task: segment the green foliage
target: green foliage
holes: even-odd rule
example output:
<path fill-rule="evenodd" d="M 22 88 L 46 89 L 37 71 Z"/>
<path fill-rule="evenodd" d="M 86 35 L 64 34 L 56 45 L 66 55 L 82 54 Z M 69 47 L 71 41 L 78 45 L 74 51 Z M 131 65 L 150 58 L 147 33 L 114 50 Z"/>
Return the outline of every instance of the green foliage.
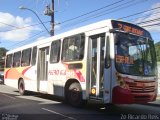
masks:
<path fill-rule="evenodd" d="M 157 57 L 157 61 L 160 62 L 160 42 L 159 42 L 155 44 L 155 48 Z"/>
<path fill-rule="evenodd" d="M 6 54 L 6 53 L 8 50 L 2 47 L 1 49 L 0 47 L 0 70 L 1 72 L 4 68 L 5 61 L 4 58 Z"/>
<path fill-rule="evenodd" d="M 2 59 L 5 55 L 8 50 L 2 47 L 1 49 L 0 47 L 0 59 Z"/>

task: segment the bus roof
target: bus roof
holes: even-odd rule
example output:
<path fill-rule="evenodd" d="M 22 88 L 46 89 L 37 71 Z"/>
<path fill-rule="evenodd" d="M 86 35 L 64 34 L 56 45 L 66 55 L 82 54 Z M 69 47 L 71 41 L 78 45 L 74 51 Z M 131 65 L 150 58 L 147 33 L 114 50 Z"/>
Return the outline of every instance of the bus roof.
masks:
<path fill-rule="evenodd" d="M 46 38 L 42 40 L 37 41 L 30 44 L 25 45 L 9 51 L 5 54 L 9 54 L 17 51 L 21 51 L 21 50 L 36 46 L 38 46 L 44 44 L 49 43 L 54 40 L 63 39 L 63 38 L 78 34 L 87 32 L 93 30 L 99 29 L 101 28 L 108 27 L 110 29 L 114 28 L 113 22 L 117 22 L 129 24 L 135 26 L 137 25 L 134 25 L 130 23 L 116 20 L 110 19 L 105 20 L 101 21 L 91 24 L 78 28 L 62 33 L 57 35 Z M 145 29 L 142 30 L 146 31 Z M 141 27 L 139 27 L 137 26 L 139 28 Z"/>

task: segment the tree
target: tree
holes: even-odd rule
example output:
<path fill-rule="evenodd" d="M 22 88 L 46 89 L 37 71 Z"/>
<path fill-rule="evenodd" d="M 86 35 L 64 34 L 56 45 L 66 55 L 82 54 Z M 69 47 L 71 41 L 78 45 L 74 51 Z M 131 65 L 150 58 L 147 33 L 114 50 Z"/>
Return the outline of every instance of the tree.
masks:
<path fill-rule="evenodd" d="M 159 42 L 155 44 L 155 48 L 157 57 L 157 61 L 160 62 L 160 42 Z"/>
<path fill-rule="evenodd" d="M 4 59 L 7 51 L 9 51 L 7 49 L 2 47 L 1 49 L 0 47 L 0 71 L 3 71 L 4 69 L 5 59 Z"/>
<path fill-rule="evenodd" d="M 7 49 L 2 47 L 1 49 L 0 47 L 0 59 L 3 59 L 4 58 L 6 53 L 8 50 Z"/>

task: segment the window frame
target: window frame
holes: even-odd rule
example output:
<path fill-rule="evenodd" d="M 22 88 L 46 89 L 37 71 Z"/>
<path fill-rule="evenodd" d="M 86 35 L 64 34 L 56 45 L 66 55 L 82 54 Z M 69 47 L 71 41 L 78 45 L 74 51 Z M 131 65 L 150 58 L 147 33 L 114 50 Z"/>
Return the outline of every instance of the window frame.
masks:
<path fill-rule="evenodd" d="M 61 43 L 61 40 L 59 39 L 60 40 L 52 41 L 51 45 L 50 54 L 50 63 L 58 63 L 60 59 Z M 57 51 L 59 53 L 56 53 L 56 60 L 54 61 L 53 62 L 54 52 L 53 53 L 54 49 L 57 49 L 58 48 L 56 48 L 53 47 L 53 43 L 55 43 L 56 45 L 56 42 L 59 48 L 58 49 Z M 52 49 L 52 48 L 53 48 L 53 49 Z"/>
<path fill-rule="evenodd" d="M 31 63 L 29 63 L 33 66 L 36 65 L 37 59 L 37 46 L 33 46 L 35 47 L 32 47 L 31 58 Z M 33 57 L 34 56 L 36 57 Z M 34 59 L 33 60 L 33 58 L 34 58 Z"/>
<path fill-rule="evenodd" d="M 15 67 L 20 67 L 21 64 L 21 51 L 18 51 L 13 54 L 13 66 L 15 68 Z M 17 61 L 15 61 L 15 55 L 19 53 L 20 55 L 19 55 L 19 58 L 17 59 Z M 18 65 L 15 65 L 15 62 L 18 62 Z M 19 60 L 18 60 L 19 59 Z M 19 62 L 18 61 L 19 61 Z M 17 63 L 16 64 L 17 64 Z"/>
<path fill-rule="evenodd" d="M 7 68 L 11 68 L 13 65 L 13 54 L 9 54 L 6 56 L 6 62 L 5 67 Z M 10 66 L 8 66 L 8 60 L 7 62 L 8 58 L 7 57 L 10 56 L 11 55 L 11 59 Z"/>
<path fill-rule="evenodd" d="M 82 61 L 84 58 L 85 44 L 85 34 L 83 33 L 79 34 L 77 34 L 72 36 L 66 37 L 63 39 L 62 49 L 61 60 L 64 62 L 69 62 L 78 61 Z M 70 42 L 71 40 L 77 38 L 75 37 L 79 37 L 80 43 L 79 47 L 78 45 L 79 49 L 78 47 L 79 51 L 79 55 L 78 53 L 79 57 L 78 59 L 65 59 L 63 58 L 66 57 L 66 52 L 63 51 L 66 51 L 64 50 L 65 48 L 65 44 L 67 44 L 71 43 Z M 76 42 L 76 39 L 74 42 L 74 46 Z M 83 52 L 80 52 L 80 50 L 83 50 Z M 80 55 L 82 54 L 82 56 L 80 59 Z M 69 47 L 69 45 L 68 45 L 68 49 Z M 65 55 L 64 57 L 64 52 L 65 54 Z M 83 42 L 83 46 L 82 44 Z M 69 42 L 66 42 L 67 41 Z"/>
<path fill-rule="evenodd" d="M 21 66 L 24 67 L 26 66 L 30 66 L 31 61 L 31 53 L 32 49 L 31 48 L 27 48 L 27 49 L 22 50 L 21 55 Z M 25 53 L 29 50 L 29 55 L 30 56 L 26 56 L 24 55 L 28 54 L 28 53 Z M 25 57 L 30 57 L 30 58 L 25 59 L 27 58 Z M 25 63 L 22 63 L 23 62 Z"/>

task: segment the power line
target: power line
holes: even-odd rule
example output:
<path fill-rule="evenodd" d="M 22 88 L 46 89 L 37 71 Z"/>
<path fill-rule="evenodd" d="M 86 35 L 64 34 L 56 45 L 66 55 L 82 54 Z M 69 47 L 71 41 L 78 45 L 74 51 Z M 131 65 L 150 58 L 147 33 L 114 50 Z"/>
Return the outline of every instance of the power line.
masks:
<path fill-rule="evenodd" d="M 43 23 L 41 19 L 35 11 L 29 8 L 22 6 L 20 6 L 19 9 L 23 10 L 27 10 L 33 13 L 38 19 L 41 23 L 42 25 L 49 34 L 51 33 L 49 31 Z"/>
<path fill-rule="evenodd" d="M 105 6 L 92 11 L 86 13 L 78 16 L 76 17 L 74 17 L 70 19 L 60 22 L 62 24 L 67 22 L 72 21 L 76 19 L 80 18 L 87 15 L 98 11 L 111 6 L 124 1 L 126 0 L 120 0 L 118 1 L 113 3 Z"/>
<path fill-rule="evenodd" d="M 109 11 L 116 8 L 121 6 L 125 4 L 129 4 L 127 3 L 133 2 L 133 0 L 130 0 L 130 1 L 119 5 L 114 7 L 101 12 L 97 13 L 96 15 L 92 15 L 82 19 L 80 22 L 78 19 L 78 24 L 82 22 L 84 22 L 91 19 L 92 18 L 96 18 L 101 16 L 98 14 L 101 14 L 107 11 Z M 112 10 L 111 12 L 107 12 L 109 13 L 113 12 Z M 59 23 L 63 23 L 65 22 L 61 22 Z M 68 22 L 68 21 L 67 20 L 67 22 Z M 73 24 L 74 24 L 74 23 L 73 22 Z M 76 24 L 77 24 L 77 23 L 76 22 Z M 70 24 L 69 23 L 69 25 L 70 25 Z"/>
<path fill-rule="evenodd" d="M 160 7 L 156 7 L 156 8 L 151 9 L 140 12 L 130 15 L 119 18 L 117 19 L 122 19 L 132 17 L 136 15 L 137 15 L 148 12 L 154 10 L 159 9 Z"/>
<path fill-rule="evenodd" d="M 139 2 L 139 1 L 135 3 L 132 3 L 133 2 L 133 0 L 130 0 L 129 2 L 123 3 L 124 4 L 119 5 L 112 8 L 110 9 L 108 9 L 95 15 L 95 16 L 92 15 L 92 16 L 90 16 L 90 18 L 88 17 L 88 19 L 91 19 L 91 18 L 97 18 L 97 17 L 100 17 L 107 14 L 110 14 L 110 13 L 117 12 L 118 10 L 121 10 L 130 7 L 131 5 L 135 5 L 143 1 L 141 1 Z M 132 4 L 127 5 L 128 3 L 132 3 Z M 127 6 L 123 6 L 123 5 L 127 5 Z M 107 11 L 110 11 L 110 12 L 107 12 Z M 119 9 L 118 7 L 120 7 Z M 117 8 L 116 10 L 115 8 Z M 111 9 L 112 11 L 110 11 Z M 147 1 L 145 0 L 145 1 Z M 122 6 L 122 7 L 121 7 Z M 113 10 L 112 9 L 113 9 Z"/>
<path fill-rule="evenodd" d="M 80 21 L 76 21 L 79 23 L 74 23 L 65 25 L 65 30 L 66 28 L 66 26 L 70 26 L 82 23 L 83 22 L 85 22 L 91 19 L 99 17 L 104 15 L 107 14 L 111 13 L 116 12 L 119 10 L 121 10 L 131 6 L 132 4 L 132 6 L 140 3 L 141 2 L 143 1 L 138 2 L 134 3 L 128 5 L 126 4 L 130 3 L 134 1 L 130 1 L 128 2 L 127 2 L 117 6 L 110 9 L 107 9 L 106 11 L 104 11 L 101 13 L 99 15 L 97 14 L 93 16 L 93 15 L 81 20 L 82 21 L 78 20 Z M 102 13 L 107 11 L 108 10 L 110 10 L 113 9 L 115 10 L 109 11 L 111 12 L 104 13 Z M 128 6 L 125 6 L 123 5 L 127 5 Z M 119 9 L 115 9 L 117 10 L 114 9 L 117 8 L 118 8 Z M 124 7 L 120 7 L 122 6 Z M 121 8 L 119 8 L 117 7 L 119 7 Z M 145 1 L 146 1 L 147 0 L 145 0 Z M 60 23 L 61 23 L 61 22 L 60 21 Z"/>
<path fill-rule="evenodd" d="M 2 22 L 0 22 L 0 23 L 11 27 L 18 28 L 18 27 L 13 25 Z"/>
<path fill-rule="evenodd" d="M 121 0 L 113 3 L 100 8 L 89 12 L 76 17 L 63 21 L 60 23 L 57 24 L 61 24 L 74 20 L 87 15 L 98 11 L 111 6 L 122 2 L 126 0 Z M 12 24 L 2 23 L 9 26 L 14 27 L 18 29 L 23 29 L 23 28 L 35 26 L 40 24 L 42 23 L 39 23 L 27 26 L 23 27 L 19 27 L 11 25 Z M 13 30 L 8 30 L 6 31 L 1 31 L 4 32 L 11 31 Z M 47 23 L 51 21 L 45 21 L 47 22 L 43 22 L 43 23 Z M 17 29 L 12 29 L 15 30 Z"/>
<path fill-rule="evenodd" d="M 158 23 L 148 25 L 140 26 L 143 27 L 150 27 L 158 25 L 160 25 L 160 22 Z"/>
<path fill-rule="evenodd" d="M 20 42 L 12 44 L 11 46 L 8 46 L 8 48 L 19 45 L 27 41 L 28 40 L 33 38 L 39 35 L 45 31 L 39 31 L 41 32 L 37 33 L 30 37 Z"/>
<path fill-rule="evenodd" d="M 146 12 L 148 12 L 153 10 L 159 9 L 160 7 L 156 7 L 157 8 L 149 9 L 149 10 L 145 10 L 146 11 L 139 12 L 131 15 L 133 15 L 125 16 L 125 18 L 131 17 L 131 16 L 135 16 L 135 15 L 141 14 Z M 84 22 L 90 19 L 83 20 L 78 22 L 77 24 L 81 23 L 81 22 Z M 96 16 L 92 18 L 95 18 L 100 16 Z M 154 25 L 159 25 L 159 24 L 154 24 Z M 70 26 L 73 25 L 72 23 Z M 119 18 L 119 19 L 122 19 L 122 18 Z M 113 12 L 113 11 L 112 11 Z M 124 17 L 123 17 L 124 18 Z M 149 22 L 149 21 L 148 21 Z M 150 25 L 151 26 L 151 25 Z M 65 27 L 66 28 L 66 27 Z"/>
<path fill-rule="evenodd" d="M 100 8 L 89 12 L 73 18 L 63 21 L 57 24 L 63 24 L 70 21 L 74 20 L 87 15 L 98 11 L 103 9 L 107 7 L 110 7 L 111 6 L 122 2 L 126 0 L 121 0 L 116 2 L 115 2 L 106 6 Z M 85 17 L 86 20 L 81 21 L 83 22 L 89 20 L 87 19 L 95 18 L 99 17 L 104 15 L 104 14 L 103 12 L 114 9 L 123 5 L 127 4 L 131 2 L 133 2 L 133 0 L 130 1 L 122 4 L 121 4 L 112 8 L 111 8 L 97 14 L 101 14 L 99 15 L 96 14 L 94 17 L 93 15 L 86 18 Z M 14 29 L 5 31 L 1 31 L 1 32 L 5 32 L 19 29 L 23 29 L 29 27 L 35 26 L 41 24 L 41 23 L 34 24 L 27 26 L 23 27 L 19 27 L 15 26 L 5 23 L 3 23 L 9 26 L 15 27 L 18 29 Z M 115 10 L 107 13 L 105 13 L 106 14 L 114 12 L 120 9 L 122 9 L 122 7 L 120 8 Z M 46 21 L 42 23 L 47 23 L 51 21 Z M 129 15 L 131 16 L 135 15 L 134 13 L 133 15 Z M 120 19 L 124 18 L 123 16 L 122 18 L 118 18 Z M 132 4 L 128 5 L 128 8 L 130 5 Z M 135 13 L 138 14 L 140 13 Z M 150 11 L 149 9 L 148 11 Z M 128 17 L 127 15 L 126 17 Z"/>
<path fill-rule="evenodd" d="M 32 42 L 37 40 L 37 39 L 40 35 L 40 34 L 44 33 L 44 31 L 40 33 L 39 33 L 35 36 L 30 38 L 30 40 L 26 42 L 32 41 Z M 23 45 L 29 44 L 24 42 L 20 45 L 22 46 Z M 38 36 L 36 39 L 33 40 L 31 40 L 35 37 Z"/>
<path fill-rule="evenodd" d="M 36 26 L 41 24 L 41 23 L 37 23 L 35 24 L 34 24 L 22 27 L 17 27 L 17 29 L 8 30 L 4 31 L 0 31 L 1 32 L 6 32 L 16 30 L 20 29 L 24 29 L 30 27 Z M 51 21 L 46 21 L 42 23 L 46 23 L 50 22 Z M 8 26 L 10 26 L 9 23 Z M 15 25 L 15 27 L 16 27 L 16 26 Z"/>
<path fill-rule="evenodd" d="M 79 16 L 66 20 L 59 23 L 57 24 L 61 24 L 74 20 L 84 16 L 98 11 L 107 7 L 114 5 L 118 3 L 122 3 L 121 2 L 126 0 L 120 0 L 122 1 L 118 1 L 109 5 L 105 6 L 95 10 L 89 12 Z M 119 19 L 131 17 L 136 15 L 144 13 L 150 11 L 160 8 L 160 7 L 156 7 L 158 8 L 155 8 L 148 10 L 137 13 L 127 16 L 119 18 Z M 41 24 L 42 23 L 38 23 L 36 24 L 35 24 L 23 27 L 17 27 L 12 25 L 6 24 L 9 26 L 15 27 L 18 29 L 12 29 L 14 30 L 21 29 L 34 26 Z M 105 14 L 103 12 L 103 14 L 92 16 L 93 17 L 90 16 L 86 18 L 86 19 L 80 21 L 80 22 L 84 22 L 90 19 L 93 18 L 96 18 L 101 16 Z M 109 10 L 119 7 L 117 6 L 110 9 L 106 9 Z M 119 6 L 129 3 L 129 2 L 125 3 L 124 3 L 120 5 Z M 43 22 L 43 23 L 47 23 L 51 21 L 45 21 L 47 22 Z M 110 12 L 118 11 L 117 10 L 117 8 L 116 10 Z M 132 4 L 128 5 L 128 7 L 132 6 L 130 5 Z M 118 9 L 123 9 L 121 8 L 123 7 L 119 8 Z M 7 30 L 9 31 L 13 31 L 11 30 Z M 7 32 L 7 31 L 3 31 L 3 32 Z M 77 23 L 75 24 L 80 24 L 78 23 Z M 110 13 L 109 11 L 108 13 Z M 90 18 L 89 17 L 92 17 Z"/>
<path fill-rule="evenodd" d="M 150 22 L 148 23 L 153 22 L 160 20 L 160 18 L 155 18 L 157 19 L 153 19 L 146 21 L 137 23 L 135 23 L 140 25 L 146 23 Z"/>
<path fill-rule="evenodd" d="M 119 3 L 123 1 L 124 1 L 126 0 L 121 0 L 117 2 L 111 4 L 98 9 L 92 11 L 79 16 L 75 18 L 72 18 L 72 20 L 75 19 L 79 18 L 83 16 L 87 15 L 100 10 L 113 5 Z M 20 27 L 13 26 L 8 24 L 8 26 L 16 27 L 18 29 L 12 29 L 15 30 L 20 29 L 33 26 L 38 25 L 40 23 L 32 25 L 31 25 L 23 27 L 20 28 Z M 61 22 L 60 24 L 64 24 L 63 23 L 71 21 L 71 20 L 70 18 L 69 20 Z M 27 40 L 25 40 L 23 41 L 17 44 L 20 44 L 25 41 Z M 38 34 L 34 35 L 33 37 L 37 35 Z M 29 39 L 32 38 L 31 36 Z M 48 22 L 48 21 L 47 20 L 47 22 Z M 43 23 L 44 23 L 44 22 L 43 21 Z M 13 46 L 13 45 L 12 44 L 12 46 Z"/>
<path fill-rule="evenodd" d="M 159 15 L 158 13 L 160 13 L 160 12 L 155 12 L 157 13 L 148 14 L 140 17 L 132 18 L 134 19 L 130 19 L 127 21 L 132 21 L 142 18 L 148 17 L 152 15 L 152 16 Z"/>
<path fill-rule="evenodd" d="M 116 2 L 115 2 L 111 4 L 100 8 L 86 13 L 76 17 L 63 21 L 57 24 L 63 24 L 83 17 L 91 14 L 93 13 L 96 15 L 89 16 L 84 19 L 83 19 L 77 23 L 75 24 L 78 24 L 82 22 L 84 22 L 92 18 L 96 18 L 104 15 L 110 13 L 117 12 L 119 9 L 126 8 L 126 4 L 128 8 L 129 7 L 132 5 L 135 5 L 139 3 L 140 2 L 136 2 L 136 4 L 131 2 L 134 2 L 132 1 L 131 1 L 123 3 L 125 0 L 121 0 Z M 160 8 L 160 7 L 156 7 L 156 8 L 151 9 L 139 12 L 134 14 L 119 18 L 118 19 L 128 18 L 134 16 L 144 13 L 155 10 Z M 20 29 L 23 29 L 29 27 L 35 26 L 41 24 L 41 23 L 38 23 L 22 27 L 19 27 L 11 25 L 6 23 L 1 23 L 7 25 L 11 27 L 17 28 L 18 29 L 13 29 L 9 31 Z M 18 45 L 28 40 L 29 39 L 33 38 L 38 35 L 42 33 L 43 32 L 45 31 L 41 31 L 41 32 L 34 35 L 25 40 L 18 43 L 12 45 L 11 47 L 16 46 L 14 45 Z M 155 23 L 157 24 L 144 25 L 141 27 L 151 27 L 157 25 L 159 25 L 160 23 Z M 159 19 L 158 17 L 157 19 L 149 20 L 151 21 L 146 21 L 139 23 L 136 24 L 148 23 L 147 22 L 149 23 Z M 114 6 L 112 5 L 116 5 L 118 6 L 116 6 L 106 10 L 102 11 L 98 13 L 95 13 L 108 7 Z M 50 22 L 51 21 L 46 21 L 42 23 L 46 23 Z M 121 3 L 123 4 L 118 5 L 116 4 L 118 4 Z M 133 3 L 131 4 L 128 3 Z M 109 12 L 106 11 L 111 11 Z M 73 23 L 72 25 L 74 25 Z"/>

